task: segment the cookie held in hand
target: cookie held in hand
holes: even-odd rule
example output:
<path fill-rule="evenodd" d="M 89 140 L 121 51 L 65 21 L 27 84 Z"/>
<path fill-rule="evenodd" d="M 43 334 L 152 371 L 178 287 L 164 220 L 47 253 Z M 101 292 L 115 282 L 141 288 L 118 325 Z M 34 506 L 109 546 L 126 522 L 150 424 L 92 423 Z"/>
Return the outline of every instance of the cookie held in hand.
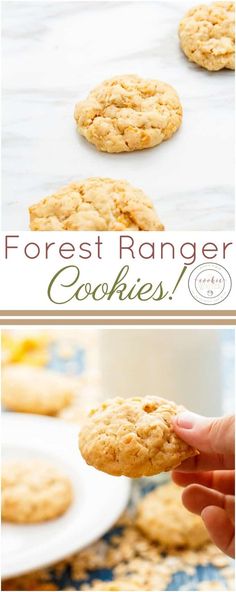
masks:
<path fill-rule="evenodd" d="M 91 411 L 87 421 L 80 432 L 79 445 L 81 453 L 87 463 L 102 471 L 115 476 L 123 475 L 133 478 L 155 475 L 164 471 L 170 471 L 176 467 L 184 460 L 199 453 L 178 437 L 173 430 L 172 418 L 183 410 L 183 407 L 165 399 L 153 396 L 148 396 L 143 398 L 135 397 L 127 399 L 119 398 L 110 399 L 101 404 L 98 408 Z"/>

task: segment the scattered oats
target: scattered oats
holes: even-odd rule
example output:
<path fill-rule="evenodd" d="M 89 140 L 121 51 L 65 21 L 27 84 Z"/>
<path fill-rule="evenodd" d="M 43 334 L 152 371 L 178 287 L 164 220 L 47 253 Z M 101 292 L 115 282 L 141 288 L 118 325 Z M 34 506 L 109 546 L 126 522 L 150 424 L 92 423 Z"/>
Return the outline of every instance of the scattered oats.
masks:
<path fill-rule="evenodd" d="M 225 567 L 221 570 L 221 574 L 226 578 L 233 578 L 235 575 L 235 571 L 233 565 L 233 564 L 231 565 L 227 565 L 229 566 Z"/>
<path fill-rule="evenodd" d="M 189 566 L 186 566 L 185 569 L 185 573 L 190 576 L 194 576 L 195 572 L 194 568 Z"/>
<path fill-rule="evenodd" d="M 209 592 L 211 590 L 218 590 L 222 592 L 222 590 L 226 590 L 226 587 L 225 587 L 223 582 L 222 581 L 214 580 L 210 580 L 208 581 L 207 580 L 200 582 L 197 586 L 197 591 L 205 591 Z"/>
<path fill-rule="evenodd" d="M 61 561 L 57 563 L 57 564 L 53 566 L 53 570 L 57 578 L 61 577 L 63 573 L 67 566 L 67 561 L 65 560 L 61 560 Z"/>
<path fill-rule="evenodd" d="M 80 588 L 83 590 L 102 590 L 102 592 L 110 591 L 113 592 L 126 591 L 124 592 L 140 590 L 139 584 L 137 582 L 137 585 L 134 581 L 128 580 L 122 580 L 116 579 L 109 582 L 105 582 L 97 580 L 93 582 L 92 589 L 90 585 L 85 585 Z"/>
<path fill-rule="evenodd" d="M 229 558 L 225 555 L 223 553 L 212 557 L 211 562 L 215 567 L 224 568 L 222 567 L 227 567 L 229 564 Z"/>
<path fill-rule="evenodd" d="M 235 590 L 235 577 L 231 577 L 233 578 L 228 578 L 226 579 L 227 583 L 227 589 L 230 590 Z"/>

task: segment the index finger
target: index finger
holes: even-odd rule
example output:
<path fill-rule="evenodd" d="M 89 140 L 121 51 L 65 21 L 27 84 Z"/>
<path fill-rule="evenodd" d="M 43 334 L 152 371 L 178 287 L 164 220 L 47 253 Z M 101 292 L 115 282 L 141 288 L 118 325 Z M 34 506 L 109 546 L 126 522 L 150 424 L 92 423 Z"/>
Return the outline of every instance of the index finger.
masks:
<path fill-rule="evenodd" d="M 218 470 L 233 469 L 235 464 L 234 457 L 231 455 L 216 454 L 200 453 L 200 454 L 185 460 L 179 466 L 175 468 L 175 471 L 181 472 L 185 472 L 206 471 Z"/>
<path fill-rule="evenodd" d="M 179 472 L 174 470 L 172 473 L 172 478 L 174 482 L 178 485 L 185 487 L 191 484 L 198 484 L 221 492 L 221 493 L 233 495 L 235 490 L 235 472 L 231 470 L 225 470 L 207 471 L 183 472 Z"/>

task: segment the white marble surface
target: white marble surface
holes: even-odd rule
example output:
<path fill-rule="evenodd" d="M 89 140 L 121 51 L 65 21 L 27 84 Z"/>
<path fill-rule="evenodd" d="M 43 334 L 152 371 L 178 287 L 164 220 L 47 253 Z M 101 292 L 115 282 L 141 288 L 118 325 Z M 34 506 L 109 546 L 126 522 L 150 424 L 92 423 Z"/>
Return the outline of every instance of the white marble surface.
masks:
<path fill-rule="evenodd" d="M 177 25 L 186 10 L 194 4 L 194 0 L 118 1 L 21 1 L 3 1 L 3 54 L 4 62 L 3 83 L 4 87 L 3 108 L 3 205 L 2 230 L 26 230 L 28 226 L 28 206 L 68 182 L 90 176 L 107 176 L 126 179 L 146 192 L 155 202 L 161 218 L 168 230 L 225 230 L 234 228 L 234 174 L 233 101 L 234 75 L 230 70 L 212 74 L 189 63 L 178 46 Z M 91 88 L 105 78 L 121 73 L 133 73 L 166 81 L 176 87 L 183 103 L 184 117 L 182 128 L 171 140 L 155 148 L 130 154 L 111 155 L 100 153 L 77 134 L 73 118 L 74 103 L 78 100 L 83 99 Z"/>

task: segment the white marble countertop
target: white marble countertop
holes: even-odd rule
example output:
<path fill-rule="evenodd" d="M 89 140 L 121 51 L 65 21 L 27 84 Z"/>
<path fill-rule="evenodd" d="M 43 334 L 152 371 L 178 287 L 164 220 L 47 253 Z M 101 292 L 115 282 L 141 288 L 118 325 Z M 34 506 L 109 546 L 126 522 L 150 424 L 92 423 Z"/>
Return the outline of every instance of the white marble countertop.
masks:
<path fill-rule="evenodd" d="M 168 230 L 232 230 L 234 226 L 234 161 L 233 104 L 234 76 L 231 71 L 209 73 L 188 62 L 178 46 L 177 24 L 187 9 L 194 5 L 194 0 L 92 1 L 3 1 L 3 87 L 3 205 L 2 230 L 28 230 L 28 206 L 70 181 L 91 176 L 107 176 L 125 179 L 144 190 L 154 201 L 161 219 Z M 104 79 L 121 73 L 135 73 L 145 77 L 157 78 L 173 85 L 179 93 L 184 109 L 183 125 L 171 140 L 155 148 L 129 154 L 112 155 L 100 153 L 77 134 L 73 118 L 74 103 L 84 98 L 92 87 Z"/>

